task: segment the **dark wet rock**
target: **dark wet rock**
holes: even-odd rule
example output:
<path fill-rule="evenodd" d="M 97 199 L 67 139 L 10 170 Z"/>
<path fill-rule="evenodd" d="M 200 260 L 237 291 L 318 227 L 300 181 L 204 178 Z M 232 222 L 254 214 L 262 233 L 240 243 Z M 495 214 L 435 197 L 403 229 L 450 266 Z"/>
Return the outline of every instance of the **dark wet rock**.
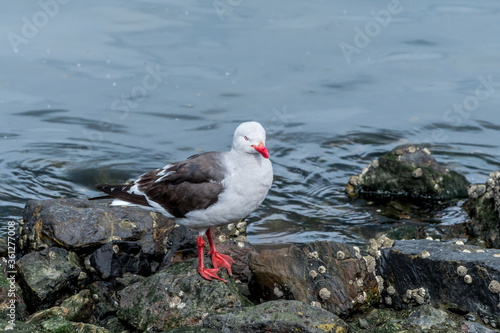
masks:
<path fill-rule="evenodd" d="M 207 281 L 200 277 L 197 271 L 197 260 L 192 260 L 175 264 L 170 267 L 125 288 L 119 292 L 120 300 L 118 318 L 139 330 L 145 330 L 159 332 L 172 328 L 187 326 L 199 326 L 204 318 L 209 314 L 234 310 L 251 304 L 247 299 L 239 294 L 233 280 L 229 278 L 229 283 L 218 281 Z M 227 275 L 220 273 L 224 279 L 228 279 Z"/>
<path fill-rule="evenodd" d="M 92 316 L 96 322 L 103 320 L 109 316 L 115 316 L 118 309 L 118 299 L 113 283 L 106 281 L 96 281 L 87 286 L 90 292 L 90 296 L 95 305 L 93 307 Z"/>
<path fill-rule="evenodd" d="M 397 147 L 388 153 L 375 160 L 358 175 L 350 178 L 346 187 L 346 193 L 353 195 L 362 195 L 412 197 L 435 199 L 443 199 L 462 198 L 467 196 L 467 190 L 468 182 L 464 176 L 448 169 L 437 162 L 428 149 L 421 145 L 406 144 Z"/>
<path fill-rule="evenodd" d="M 209 315 L 203 322 L 203 326 L 214 328 L 224 333 L 236 332 L 243 333 L 266 332 L 280 333 L 297 332 L 311 333 L 338 332 L 348 332 L 348 325 L 330 312 L 318 307 L 308 305 L 298 301 L 288 300 L 281 300 L 279 301 L 271 301 L 255 306 L 243 308 L 239 310 L 222 314 Z"/>
<path fill-rule="evenodd" d="M 309 304 L 318 305 L 336 314 L 346 314 L 352 311 L 364 309 L 379 299 L 377 283 L 374 274 L 369 272 L 365 261 L 357 248 L 345 244 L 322 241 L 318 241 L 300 247 L 292 246 L 288 248 L 277 250 L 265 250 L 258 254 L 251 254 L 250 259 L 250 267 L 252 271 L 252 280 L 250 284 L 251 295 L 258 300 L 275 300 L 280 299 L 297 300 Z"/>
<path fill-rule="evenodd" d="M 469 185 L 469 200 L 463 206 L 471 218 L 467 225 L 468 232 L 474 237 L 484 240 L 489 247 L 500 248 L 500 171 L 490 173 L 487 182 L 483 185 Z"/>
<path fill-rule="evenodd" d="M 52 247 L 39 252 L 33 252 L 26 255 L 17 261 L 17 277 L 25 295 L 25 300 L 32 308 L 47 308 L 54 304 L 57 299 L 63 295 L 77 289 L 77 287 L 85 282 L 81 277 L 85 277 L 78 258 L 74 253 L 61 248 Z"/>
<path fill-rule="evenodd" d="M 435 306 L 441 306 L 464 314 L 470 312 L 475 313 L 486 323 L 490 325 L 498 325 L 500 318 L 499 298 L 500 288 L 500 250 L 483 249 L 479 247 L 466 245 L 459 241 L 455 242 L 443 242 L 428 240 L 410 240 L 406 241 L 395 241 L 393 248 L 380 248 L 380 255 L 376 271 L 383 277 L 384 287 L 382 298 L 385 303 L 398 309 L 404 309 L 423 304 L 431 304 Z"/>
<path fill-rule="evenodd" d="M 23 299 L 24 295 L 17 281 L 16 273 L 7 273 L 14 270 L 8 268 L 7 262 L 2 262 L 2 272 L 0 272 L 0 318 L 9 318 L 24 319 L 28 314 L 26 305 Z"/>
<path fill-rule="evenodd" d="M 137 274 L 146 276 L 151 274 L 151 267 L 140 245 L 134 242 L 126 241 L 113 241 L 104 245 L 91 254 L 89 260 L 91 266 L 99 276 L 102 279 L 106 280 L 112 278 L 120 277 L 125 273 Z"/>
<path fill-rule="evenodd" d="M 166 249 L 164 239 L 174 227 L 174 222 L 165 218 L 159 214 L 151 212 L 138 208 L 109 206 L 109 201 L 105 200 L 91 201 L 83 199 L 58 199 L 56 200 L 31 200 L 27 202 L 23 215 L 24 225 L 22 239 L 24 253 L 31 250 L 39 250 L 53 246 L 59 246 L 79 253 L 93 251 L 105 244 L 115 240 L 134 241 L 139 244 L 146 255 L 160 259 L 164 256 Z"/>

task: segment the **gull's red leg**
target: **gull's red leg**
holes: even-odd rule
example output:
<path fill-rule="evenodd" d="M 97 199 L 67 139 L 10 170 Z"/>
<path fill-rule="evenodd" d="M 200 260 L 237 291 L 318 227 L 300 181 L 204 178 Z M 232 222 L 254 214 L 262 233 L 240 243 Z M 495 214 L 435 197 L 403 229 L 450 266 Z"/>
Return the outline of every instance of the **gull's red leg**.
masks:
<path fill-rule="evenodd" d="M 205 268 L 204 265 L 203 260 L 204 254 L 203 252 L 205 243 L 202 235 L 199 235 L 197 239 L 198 251 L 199 258 L 198 269 L 199 274 L 205 279 L 210 281 L 214 279 L 220 280 L 227 283 L 225 280 L 217 276 L 218 268 L 210 269 Z"/>
<path fill-rule="evenodd" d="M 215 269 L 216 268 L 225 267 L 227 270 L 230 276 L 232 276 L 231 266 L 236 262 L 228 255 L 221 254 L 216 250 L 211 234 L 210 227 L 206 232 L 207 238 L 209 242 L 210 250 L 209 254 L 213 255 L 212 256 L 212 263 Z"/>

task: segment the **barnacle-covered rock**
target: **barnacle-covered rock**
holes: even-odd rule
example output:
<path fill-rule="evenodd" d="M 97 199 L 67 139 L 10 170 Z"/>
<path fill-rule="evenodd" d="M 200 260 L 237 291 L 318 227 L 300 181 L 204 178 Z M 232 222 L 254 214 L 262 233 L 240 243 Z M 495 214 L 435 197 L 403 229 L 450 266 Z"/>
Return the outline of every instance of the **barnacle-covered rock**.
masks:
<path fill-rule="evenodd" d="M 490 173 L 488 180 L 485 184 L 473 185 L 469 185 L 469 200 L 462 206 L 468 213 L 471 219 L 467 224 L 467 230 L 472 236 L 485 241 L 487 245 L 491 247 L 500 248 L 500 169 L 499 171 Z"/>
<path fill-rule="evenodd" d="M 467 190 L 468 182 L 464 176 L 448 169 L 435 160 L 428 148 L 421 145 L 406 144 L 397 147 L 379 158 L 376 163 L 373 162 L 358 175 L 350 178 L 346 187 L 346 191 L 349 195 L 392 196 L 425 198 L 430 199 L 447 199 L 467 197 Z"/>
<path fill-rule="evenodd" d="M 500 261 L 496 257 L 500 250 L 489 249 L 485 250 L 475 246 L 467 245 L 458 245 L 454 242 L 439 242 L 428 240 L 407 240 L 405 241 L 395 241 L 394 246 L 390 248 L 382 248 L 377 267 L 377 274 L 381 275 L 389 287 L 383 292 L 382 296 L 391 298 L 392 305 L 397 309 L 405 309 L 423 304 L 429 304 L 454 310 L 458 312 L 468 312 L 475 313 L 490 324 L 500 325 L 500 308 L 497 307 L 500 290 Z M 426 251 L 429 255 L 425 259 L 421 254 Z M 464 249 L 470 250 L 464 253 Z"/>

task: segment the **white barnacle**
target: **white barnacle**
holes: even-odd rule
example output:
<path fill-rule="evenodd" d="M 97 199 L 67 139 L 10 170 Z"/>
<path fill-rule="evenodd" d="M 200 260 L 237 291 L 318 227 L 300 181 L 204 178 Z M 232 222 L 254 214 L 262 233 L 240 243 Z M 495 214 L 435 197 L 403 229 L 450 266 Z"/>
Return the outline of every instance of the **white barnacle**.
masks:
<path fill-rule="evenodd" d="M 468 270 L 467 269 L 466 267 L 461 265 L 462 266 L 458 266 L 457 270 L 457 274 L 460 276 L 464 276 L 466 275 Z"/>
<path fill-rule="evenodd" d="M 315 270 L 311 270 L 309 274 L 310 277 L 314 279 L 315 278 L 319 275 L 318 274 Z"/>
<path fill-rule="evenodd" d="M 283 295 L 283 293 L 276 285 L 273 290 L 274 295 L 279 298 L 281 298 Z"/>
<path fill-rule="evenodd" d="M 424 251 L 421 253 L 422 257 L 422 258 L 426 258 L 430 257 L 430 253 L 428 251 Z"/>
<path fill-rule="evenodd" d="M 386 296 L 384 299 L 385 303 L 388 305 L 392 305 L 392 298 L 390 296 Z"/>
<path fill-rule="evenodd" d="M 318 271 L 320 274 L 324 274 L 326 272 L 326 268 L 324 266 L 320 266 L 318 267 Z"/>
<path fill-rule="evenodd" d="M 494 293 L 500 293 L 500 283 L 496 280 L 492 280 L 489 285 L 488 287 L 491 292 Z"/>
<path fill-rule="evenodd" d="M 419 287 L 417 292 L 421 297 L 425 297 L 426 293 L 426 292 L 425 288 L 421 287 Z"/>
<path fill-rule="evenodd" d="M 419 305 L 421 305 L 425 303 L 425 301 L 424 297 L 421 296 L 417 294 L 415 297 L 415 299 Z"/>
<path fill-rule="evenodd" d="M 326 288 L 322 288 L 319 292 L 319 295 L 322 300 L 326 300 L 331 297 L 331 292 Z"/>
<path fill-rule="evenodd" d="M 394 295 L 396 293 L 396 289 L 392 286 L 389 286 L 387 289 L 387 293 L 390 295 Z"/>
<path fill-rule="evenodd" d="M 338 251 L 337 253 L 337 257 L 340 261 L 341 260 L 345 259 L 345 253 L 342 251 Z"/>
<path fill-rule="evenodd" d="M 472 278 L 471 276 L 467 274 L 467 275 L 464 276 L 464 281 L 465 283 L 470 284 L 472 283 Z"/>
<path fill-rule="evenodd" d="M 462 240 L 458 240 L 454 243 L 457 245 L 464 245 L 464 242 Z"/>
<path fill-rule="evenodd" d="M 309 259 L 316 259 L 318 258 L 318 254 L 317 251 L 315 251 L 308 253 L 307 256 Z"/>
<path fill-rule="evenodd" d="M 316 301 L 311 301 L 310 305 L 316 307 L 321 308 L 321 303 Z"/>

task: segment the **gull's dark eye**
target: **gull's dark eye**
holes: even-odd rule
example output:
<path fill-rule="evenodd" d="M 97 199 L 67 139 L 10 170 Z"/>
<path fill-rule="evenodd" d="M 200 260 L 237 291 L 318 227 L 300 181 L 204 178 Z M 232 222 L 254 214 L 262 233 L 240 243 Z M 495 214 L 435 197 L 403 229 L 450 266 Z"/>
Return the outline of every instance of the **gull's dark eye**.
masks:
<path fill-rule="evenodd" d="M 250 139 L 246 136 L 244 136 L 244 139 L 247 141 Z"/>

